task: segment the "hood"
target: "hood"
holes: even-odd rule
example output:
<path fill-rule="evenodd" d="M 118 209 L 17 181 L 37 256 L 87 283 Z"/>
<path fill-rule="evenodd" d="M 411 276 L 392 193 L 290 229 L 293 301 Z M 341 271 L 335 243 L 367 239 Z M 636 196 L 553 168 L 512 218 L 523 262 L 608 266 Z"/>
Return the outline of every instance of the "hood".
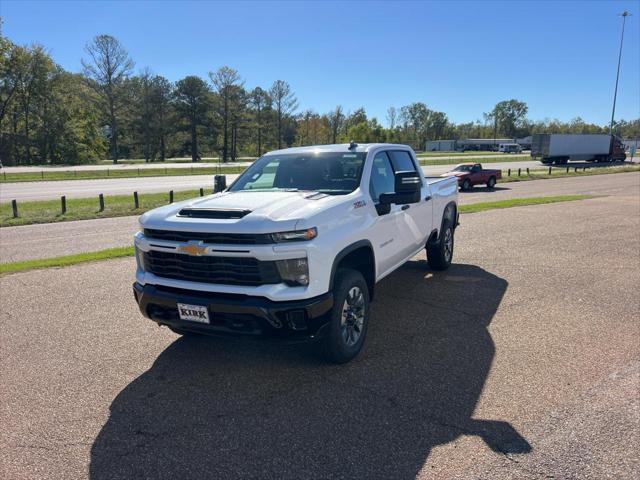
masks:
<path fill-rule="evenodd" d="M 451 172 L 447 172 L 440 175 L 441 177 L 445 177 L 452 176 L 459 177 L 464 176 L 468 174 L 468 172 L 452 171 Z"/>
<path fill-rule="evenodd" d="M 172 204 L 149 211 L 140 218 L 140 223 L 143 228 L 153 228 L 175 230 L 213 231 L 223 233 L 249 232 L 254 233 L 268 233 L 291 230 L 298 228 L 308 228 L 307 224 L 296 227 L 300 220 L 305 220 L 317 212 L 340 202 L 340 197 L 311 192 L 288 192 L 284 191 L 264 192 L 251 191 L 233 192 L 229 191 Z"/>

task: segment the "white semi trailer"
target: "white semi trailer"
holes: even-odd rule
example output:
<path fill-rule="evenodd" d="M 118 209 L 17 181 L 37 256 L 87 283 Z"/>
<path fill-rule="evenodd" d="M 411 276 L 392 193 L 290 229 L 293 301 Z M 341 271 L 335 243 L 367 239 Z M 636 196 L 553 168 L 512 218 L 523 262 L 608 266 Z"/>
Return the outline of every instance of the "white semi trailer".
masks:
<path fill-rule="evenodd" d="M 531 158 L 540 160 L 543 164 L 565 164 L 570 160 L 605 162 L 624 161 L 626 157 L 624 146 L 619 138 L 613 135 L 605 134 L 534 134 L 532 138 Z"/>

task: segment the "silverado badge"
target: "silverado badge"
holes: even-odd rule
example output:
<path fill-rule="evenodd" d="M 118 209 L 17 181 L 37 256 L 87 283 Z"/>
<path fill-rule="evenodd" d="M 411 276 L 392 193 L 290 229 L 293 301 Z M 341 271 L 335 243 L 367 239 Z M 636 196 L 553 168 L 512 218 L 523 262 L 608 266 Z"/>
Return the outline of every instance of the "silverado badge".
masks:
<path fill-rule="evenodd" d="M 178 251 L 186 253 L 193 256 L 199 256 L 205 253 L 207 249 L 202 242 L 190 242 L 189 244 L 178 246 Z"/>

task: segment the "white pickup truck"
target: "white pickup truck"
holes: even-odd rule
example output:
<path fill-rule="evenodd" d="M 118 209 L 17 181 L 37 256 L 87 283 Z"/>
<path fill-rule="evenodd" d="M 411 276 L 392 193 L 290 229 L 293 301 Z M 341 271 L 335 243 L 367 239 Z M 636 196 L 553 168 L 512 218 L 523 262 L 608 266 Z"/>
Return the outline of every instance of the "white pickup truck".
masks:
<path fill-rule="evenodd" d="M 393 144 L 351 144 L 293 148 L 271 152 L 257 159 L 226 191 L 150 210 L 140 217 L 141 230 L 135 237 L 137 268 L 134 295 L 144 316 L 179 333 L 236 334 L 274 337 L 291 340 L 319 340 L 328 359 L 338 363 L 349 361 L 360 352 L 366 336 L 375 284 L 425 248 L 431 269 L 446 270 L 452 261 L 455 230 L 458 222 L 456 178 L 425 178 L 411 147 Z"/>

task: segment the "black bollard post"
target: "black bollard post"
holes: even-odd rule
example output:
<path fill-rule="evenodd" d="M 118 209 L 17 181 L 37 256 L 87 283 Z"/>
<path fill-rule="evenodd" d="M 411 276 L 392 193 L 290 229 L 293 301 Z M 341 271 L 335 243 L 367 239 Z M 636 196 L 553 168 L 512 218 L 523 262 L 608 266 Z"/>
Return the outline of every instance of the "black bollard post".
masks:
<path fill-rule="evenodd" d="M 137 209 L 139 208 L 139 203 L 138 192 L 136 191 L 133 192 L 134 204 L 134 208 Z"/>
<path fill-rule="evenodd" d="M 64 215 L 66 214 L 66 209 L 67 211 L 66 204 L 66 196 L 61 196 L 61 214 Z"/>
<path fill-rule="evenodd" d="M 14 199 L 12 201 L 13 218 L 18 218 L 18 210 L 17 201 L 18 200 Z"/>
<path fill-rule="evenodd" d="M 172 189 L 169 193 L 169 203 L 173 203 L 174 201 L 174 193 Z"/>
<path fill-rule="evenodd" d="M 103 212 L 105 209 L 104 196 L 101 192 L 99 195 L 99 212 Z"/>

